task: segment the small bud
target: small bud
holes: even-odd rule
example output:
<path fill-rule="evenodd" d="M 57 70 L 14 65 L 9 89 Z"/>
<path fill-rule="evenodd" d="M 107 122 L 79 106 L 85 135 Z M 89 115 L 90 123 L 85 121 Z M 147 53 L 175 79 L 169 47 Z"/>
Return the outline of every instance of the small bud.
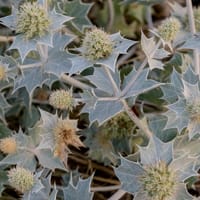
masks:
<path fill-rule="evenodd" d="M 178 19 L 174 18 L 175 17 L 171 17 L 167 19 L 158 27 L 158 29 L 159 35 L 167 42 L 169 42 L 175 39 L 175 38 L 181 27 L 181 25 Z"/>
<path fill-rule="evenodd" d="M 5 79 L 6 75 L 6 70 L 4 66 L 2 65 L 0 65 L 0 81 L 4 79 Z"/>
<path fill-rule="evenodd" d="M 90 60 L 96 60 L 108 57 L 111 54 L 113 50 L 113 43 L 109 37 L 109 35 L 105 32 L 102 30 L 96 28 L 89 32 L 88 32 L 83 40 L 82 46 L 83 50 L 83 56 Z"/>
<path fill-rule="evenodd" d="M 172 199 L 170 198 L 174 193 L 176 189 L 177 181 L 176 174 L 170 169 L 168 167 L 164 162 L 160 162 L 155 166 L 151 166 L 146 168 L 146 172 L 145 175 L 142 176 L 140 180 L 142 184 L 143 190 L 146 194 L 148 198 L 148 199 L 157 200 L 163 200 Z"/>
<path fill-rule="evenodd" d="M 17 23 L 16 32 L 19 33 L 24 33 L 26 39 L 31 39 L 37 36 L 41 37 L 42 36 L 48 31 L 50 23 L 50 21 L 47 13 L 42 5 L 40 5 L 36 2 L 32 3 L 28 2 L 29 3 L 25 3 L 20 7 L 19 12 L 17 18 Z"/>
<path fill-rule="evenodd" d="M 49 102 L 51 106 L 52 105 L 54 108 L 63 109 L 67 109 L 71 110 L 74 104 L 74 102 L 71 92 L 63 90 L 59 90 L 52 92 L 49 98 Z"/>
<path fill-rule="evenodd" d="M 9 137 L 8 138 L 4 138 L 0 140 L 0 151 L 1 151 L 5 154 L 11 154 L 16 153 L 17 149 L 17 144 L 15 138 Z"/>
<path fill-rule="evenodd" d="M 34 182 L 34 177 L 31 171 L 28 170 L 21 167 L 15 167 L 17 168 L 12 168 L 8 173 L 8 180 L 10 185 L 18 191 L 22 193 L 24 193 L 30 190 L 33 186 L 35 181 Z"/>

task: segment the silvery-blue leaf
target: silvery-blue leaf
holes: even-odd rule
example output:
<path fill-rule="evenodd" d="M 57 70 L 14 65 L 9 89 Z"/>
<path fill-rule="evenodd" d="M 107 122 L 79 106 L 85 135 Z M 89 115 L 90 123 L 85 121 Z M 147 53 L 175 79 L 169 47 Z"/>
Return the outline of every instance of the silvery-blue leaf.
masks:
<path fill-rule="evenodd" d="M 100 67 L 96 67 L 95 69 L 94 67 L 94 71 L 93 75 L 91 75 L 87 76 L 87 80 L 88 79 L 99 89 L 108 93 L 109 94 L 114 95 L 115 93 L 111 80 L 109 79 L 107 74 L 104 68 Z M 115 72 L 114 74 L 111 70 L 110 72 L 111 74 L 113 79 L 114 79 L 116 85 L 120 88 L 120 82 L 119 73 Z"/>
<path fill-rule="evenodd" d="M 53 33 L 49 32 L 50 33 L 47 33 L 43 36 L 39 37 L 35 37 L 34 39 L 31 40 L 36 40 L 37 42 L 37 44 L 43 44 L 48 46 L 53 47 Z M 30 39 L 29 41 L 31 41 Z"/>
<path fill-rule="evenodd" d="M 163 69 L 163 63 L 156 59 L 162 59 L 168 56 L 169 54 L 168 52 L 161 48 L 162 49 L 158 49 L 159 47 L 156 43 L 154 37 L 150 38 L 147 38 L 142 31 L 141 39 L 141 43 L 142 49 L 144 52 L 148 61 L 149 66 L 151 70 L 155 68 Z"/>
<path fill-rule="evenodd" d="M 177 136 L 177 131 L 175 129 L 171 129 L 163 130 L 164 129 L 167 122 L 167 118 L 166 116 L 155 114 L 157 115 L 148 116 L 148 123 L 149 127 L 154 134 L 161 140 L 164 142 L 168 142 L 175 138 L 176 134 Z"/>
<path fill-rule="evenodd" d="M 74 40 L 75 36 L 73 35 L 66 34 L 62 34 L 58 32 L 54 34 L 53 40 L 53 44 L 54 48 L 59 49 L 61 51 L 65 51 L 65 47 Z"/>
<path fill-rule="evenodd" d="M 144 69 L 139 75 L 136 79 L 132 85 L 132 87 L 124 94 L 124 98 L 133 97 L 131 96 L 136 96 L 145 92 L 161 85 L 161 83 L 155 81 L 147 78 L 149 71 L 149 69 Z M 122 89 L 123 89 L 129 84 L 137 72 L 134 68 L 128 75 L 129 76 L 125 77 L 124 84 L 123 82 Z"/>
<path fill-rule="evenodd" d="M 39 67 L 35 67 L 37 68 L 28 69 L 23 71 L 24 75 L 22 75 L 22 77 L 17 80 L 16 79 L 14 90 L 13 92 L 23 87 L 25 87 L 28 92 L 30 97 L 32 96 L 33 92 L 36 87 L 41 87 L 43 83 L 48 80 L 48 78 L 47 74 L 44 74 L 42 69 Z"/>
<path fill-rule="evenodd" d="M 87 108 L 83 109 L 87 112 L 86 110 L 89 110 L 94 108 L 96 104 L 98 98 L 93 95 L 90 91 L 84 90 L 83 93 L 80 94 L 81 98 L 81 100 L 82 102 L 87 104 Z"/>
<path fill-rule="evenodd" d="M 74 56 L 72 59 L 71 57 L 72 67 L 69 73 L 72 74 L 74 74 L 78 72 L 81 72 L 89 67 L 93 65 L 93 61 L 92 63 L 91 61 L 84 58 L 85 57 L 78 56 Z"/>
<path fill-rule="evenodd" d="M 78 185 L 74 185 L 71 180 L 69 184 L 66 188 L 63 189 L 64 196 L 64 200 L 80 200 L 78 199 L 85 200 L 92 200 L 93 196 L 93 192 L 90 191 L 90 187 L 92 179 L 92 177 L 89 177 L 89 178 L 82 180 L 84 179 L 79 179 L 79 180 L 77 184 Z"/>
<path fill-rule="evenodd" d="M 55 30 L 57 30 L 61 28 L 63 24 L 64 23 L 73 19 L 73 17 L 66 16 L 56 12 L 54 8 L 50 13 L 49 16 L 51 20 L 52 24 L 51 22 L 50 29 L 54 31 Z"/>
<path fill-rule="evenodd" d="M 99 124 L 100 125 L 122 111 L 123 111 L 123 104 L 119 101 L 105 100 L 107 101 L 97 101 L 97 102 L 94 108 L 92 108 L 86 104 L 82 110 L 82 113 L 86 112 L 90 114 L 89 115 L 90 123 L 91 123 L 97 120 Z"/>
<path fill-rule="evenodd" d="M 115 52 L 117 54 L 126 54 L 128 49 L 132 46 L 136 44 L 138 42 L 133 40 L 129 40 L 127 39 L 122 37 L 118 31 L 117 33 L 115 33 L 111 35 L 110 34 L 110 39 L 112 40 L 114 44 L 114 48 L 113 52 Z"/>
<path fill-rule="evenodd" d="M 187 82 L 192 84 L 196 84 L 198 82 L 199 78 L 198 79 L 198 74 L 196 74 L 193 70 L 191 66 L 189 66 L 186 71 L 185 71 L 183 75 L 183 79 Z"/>
<path fill-rule="evenodd" d="M 23 62 L 25 58 L 31 51 L 35 51 L 37 50 L 36 46 L 37 42 L 36 40 L 25 40 L 23 36 L 23 35 L 20 34 L 15 37 L 13 42 L 11 46 L 10 46 L 8 50 L 15 49 L 17 49 L 19 51 L 21 58 L 22 62 Z"/>
<path fill-rule="evenodd" d="M 165 143 L 156 137 L 154 136 L 150 138 L 149 143 L 147 147 L 141 147 L 140 145 L 139 150 L 140 154 L 141 162 L 143 165 L 154 165 L 159 162 L 162 161 L 166 162 L 164 163 L 169 163 L 172 161 L 173 157 L 173 150 L 172 152 L 173 146 L 173 142 L 171 142 Z"/>
<path fill-rule="evenodd" d="M 163 95 L 164 96 L 160 97 L 169 103 L 173 103 L 173 102 L 177 101 L 178 97 L 178 95 L 175 88 L 173 84 L 169 83 L 170 84 L 167 84 L 160 86 L 163 93 Z"/>
<path fill-rule="evenodd" d="M 122 157 L 121 158 L 121 164 L 118 168 L 114 168 L 114 170 L 116 175 L 119 179 L 122 185 L 122 189 L 133 194 L 137 191 L 138 191 L 141 186 L 141 185 L 139 177 L 145 174 L 145 170 L 138 164 L 140 163 L 133 162 Z"/>
<path fill-rule="evenodd" d="M 49 50 L 48 60 L 47 61 L 44 65 L 44 68 L 45 72 L 50 73 L 55 75 L 59 78 L 62 74 L 67 73 L 71 70 L 72 65 L 70 60 L 68 58 L 68 54 L 64 51 L 59 51 L 55 48 L 53 48 Z"/>
<path fill-rule="evenodd" d="M 186 154 L 187 155 L 182 155 L 181 157 L 174 159 L 172 163 L 170 163 L 170 169 L 174 170 L 175 172 L 176 170 L 177 177 L 180 182 L 182 182 L 186 180 L 188 178 L 192 176 L 196 176 L 197 174 L 197 173 L 194 169 L 195 161 L 196 163 L 196 158 L 194 157 L 190 157 L 190 156 Z"/>
<path fill-rule="evenodd" d="M 188 36 L 184 44 L 179 48 L 180 50 L 185 49 L 198 49 L 196 50 L 200 51 L 200 35 L 198 34 L 194 34 L 196 35 L 192 35 Z"/>
<path fill-rule="evenodd" d="M 86 3 L 84 3 L 80 0 L 76 0 L 72 1 L 65 1 L 64 3 L 60 3 L 59 5 L 62 10 L 68 15 L 74 17 L 72 20 L 72 24 L 81 31 L 83 31 L 84 27 L 89 26 L 91 26 L 91 22 L 90 22 L 88 17 L 87 16 L 92 6 L 92 4 Z"/>
<path fill-rule="evenodd" d="M 50 149 L 35 149 L 35 155 L 36 155 L 38 159 L 40 164 L 44 167 L 52 170 L 59 169 L 66 171 L 66 169 L 64 165 L 59 158 L 54 156 L 52 152 L 51 153 Z"/>

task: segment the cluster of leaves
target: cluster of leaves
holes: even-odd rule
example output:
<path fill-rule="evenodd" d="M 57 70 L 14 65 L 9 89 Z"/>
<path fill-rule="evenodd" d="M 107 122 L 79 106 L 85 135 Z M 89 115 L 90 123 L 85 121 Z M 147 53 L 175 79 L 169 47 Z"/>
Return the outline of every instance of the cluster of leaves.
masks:
<path fill-rule="evenodd" d="M 137 41 L 132 38 L 127 39 L 118 32 L 107 33 L 103 29 L 95 27 L 88 18 L 88 13 L 93 7 L 93 3 L 84 3 L 80 0 L 58 0 L 13 1 L 5 2 L 0 0 L 0 5 L 10 7 L 10 15 L 0 18 L 1 26 L 10 30 L 10 37 L 2 37 L 10 40 L 9 46 L 0 58 L 0 197 L 5 198 L 14 197 L 26 200 L 84 199 L 82 200 L 98 199 L 94 191 L 108 191 L 110 186 L 104 184 L 104 187 L 92 187 L 92 183 L 95 179 L 95 174 L 91 173 L 85 180 L 77 171 L 73 171 L 70 156 L 79 152 L 84 153 L 86 159 L 95 161 L 102 166 L 113 167 L 113 173 L 119 179 L 120 184 L 111 188 L 120 189 L 109 199 L 119 199 L 126 193 L 132 194 L 136 200 L 183 200 L 196 199 L 188 191 L 192 189 L 198 180 L 199 161 L 200 107 L 200 89 L 198 52 L 199 48 L 199 35 L 190 32 L 188 22 L 193 20 L 184 7 L 176 3 L 171 4 L 171 16 L 158 27 L 150 31 L 148 36 L 141 31 L 141 38 Z M 130 6 L 140 6 L 149 12 L 154 4 L 164 2 L 161 0 L 126 0 L 121 3 L 117 0 L 117 6 L 108 1 L 107 6 L 110 10 L 110 19 L 107 29 L 114 30 L 115 23 L 112 18 L 116 8 Z M 133 58 L 137 46 L 144 55 L 144 59 Z M 195 15 L 196 27 L 200 20 L 199 15 Z M 123 30 L 128 27 L 124 25 Z"/>

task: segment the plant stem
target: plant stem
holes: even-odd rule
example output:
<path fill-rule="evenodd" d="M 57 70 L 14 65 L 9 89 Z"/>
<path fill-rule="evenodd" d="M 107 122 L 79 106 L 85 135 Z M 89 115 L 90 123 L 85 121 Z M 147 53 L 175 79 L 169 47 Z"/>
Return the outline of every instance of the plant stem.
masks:
<path fill-rule="evenodd" d="M 149 138 L 152 136 L 152 133 L 146 125 L 142 123 L 142 122 L 135 114 L 130 108 L 125 100 L 121 100 L 124 106 L 126 112 L 132 120 Z"/>
<path fill-rule="evenodd" d="M 109 0 L 107 1 L 108 5 L 108 9 L 109 17 L 109 21 L 107 25 L 107 30 L 110 31 L 113 25 L 115 14 L 114 10 L 113 1 L 111 0 Z"/>
<path fill-rule="evenodd" d="M 152 15 L 151 11 L 152 7 L 150 6 L 146 6 L 146 19 L 148 24 L 148 28 L 151 29 L 153 29 L 154 28 L 152 19 Z"/>
<path fill-rule="evenodd" d="M 12 42 L 14 38 L 13 36 L 0 36 L 0 42 Z"/>
<path fill-rule="evenodd" d="M 113 193 L 115 194 L 111 196 L 108 200 L 118 200 L 127 192 L 123 190 L 119 190 L 115 193 Z"/>
<path fill-rule="evenodd" d="M 92 87 L 79 81 L 74 78 L 64 74 L 62 75 L 61 76 L 61 80 L 78 88 L 85 90 L 91 90 L 92 88 Z"/>
<path fill-rule="evenodd" d="M 101 187 L 103 186 L 99 187 L 91 187 L 91 192 L 104 192 L 116 190 L 121 188 L 121 185 L 115 185 L 113 186 L 107 186 Z"/>
<path fill-rule="evenodd" d="M 196 33 L 194 18 L 192 4 L 191 0 L 186 0 L 187 9 L 189 21 L 190 29 L 191 33 L 194 34 Z M 199 63 L 200 63 L 198 50 L 194 50 L 194 70 L 199 76 L 200 74 L 200 67 Z"/>
<path fill-rule="evenodd" d="M 37 63 L 36 63 L 24 65 L 19 65 L 18 67 L 21 69 L 25 69 L 30 68 L 39 67 L 43 65 L 43 63 L 41 62 Z"/>

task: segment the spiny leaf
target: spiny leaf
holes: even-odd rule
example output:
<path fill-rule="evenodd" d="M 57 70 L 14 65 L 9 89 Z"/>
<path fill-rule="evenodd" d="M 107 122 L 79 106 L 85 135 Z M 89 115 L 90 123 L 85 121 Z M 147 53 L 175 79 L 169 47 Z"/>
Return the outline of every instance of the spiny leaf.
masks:
<path fill-rule="evenodd" d="M 122 189 L 123 189 L 131 193 L 135 193 L 141 186 L 139 179 L 139 177 L 143 175 L 145 171 L 139 164 L 126 159 L 122 157 L 121 158 L 121 165 L 117 168 L 114 169 L 115 171 L 116 176 L 118 177 L 122 185 Z"/>
<path fill-rule="evenodd" d="M 17 80 L 16 80 L 15 84 L 15 88 L 14 91 L 15 91 L 23 87 L 25 87 L 28 92 L 30 97 L 32 97 L 33 92 L 36 87 L 38 87 L 42 86 L 43 83 L 48 80 L 48 75 L 43 73 L 42 69 L 40 67 L 36 67 L 36 68 L 24 70 L 23 72 L 23 76 Z"/>
<path fill-rule="evenodd" d="M 164 161 L 165 163 L 169 163 L 171 162 L 173 158 L 172 154 L 173 142 L 164 143 L 156 137 L 154 135 L 152 138 L 151 136 L 149 143 L 147 147 L 141 147 L 139 148 L 141 160 L 141 163 L 144 165 L 154 165 L 160 161 Z"/>
<path fill-rule="evenodd" d="M 91 26 L 91 23 L 88 17 L 87 16 L 92 6 L 92 4 L 87 3 L 87 4 L 82 2 L 81 0 L 76 0 L 72 1 L 66 1 L 62 4 L 61 2 L 60 6 L 65 13 L 70 16 L 74 17 L 73 21 L 72 19 L 72 24 L 76 27 L 81 31 L 83 31 L 84 27 L 89 26 Z"/>
<path fill-rule="evenodd" d="M 162 84 L 153 80 L 147 78 L 149 71 L 149 69 L 144 69 L 135 80 L 131 88 L 128 90 L 124 96 L 124 98 L 132 97 L 135 96 L 135 97 L 145 92 L 161 85 L 163 85 Z M 125 77 L 124 84 L 123 82 L 122 89 L 123 89 L 131 82 L 132 78 L 136 75 L 137 71 L 136 72 L 134 68 L 128 75 L 129 76 Z"/>
<path fill-rule="evenodd" d="M 161 60 L 162 59 L 168 56 L 169 53 L 165 50 L 163 49 L 159 49 L 159 45 L 158 47 L 155 41 L 154 42 L 154 37 L 150 38 L 147 38 L 142 31 L 141 41 L 142 49 L 144 52 L 148 60 L 148 63 L 151 70 L 155 68 L 163 69 L 163 64 Z"/>
<path fill-rule="evenodd" d="M 84 179 L 79 179 L 79 180 L 77 184 L 78 185 L 74 185 L 72 181 L 70 181 L 69 185 L 65 188 L 63 190 L 64 196 L 64 200 L 79 200 L 77 199 L 86 200 L 92 200 L 93 196 L 93 194 L 94 193 L 90 192 L 90 187 L 92 179 L 93 176 L 88 178 L 83 180 Z"/>
<path fill-rule="evenodd" d="M 89 115 L 90 123 L 91 123 L 97 120 L 99 124 L 100 125 L 107 120 L 111 118 L 122 111 L 123 109 L 123 105 L 120 101 L 114 100 L 116 101 L 108 100 L 103 101 L 99 100 L 98 99 L 94 107 L 91 107 L 91 105 L 85 105 L 82 111 L 84 113 L 89 113 Z"/>

